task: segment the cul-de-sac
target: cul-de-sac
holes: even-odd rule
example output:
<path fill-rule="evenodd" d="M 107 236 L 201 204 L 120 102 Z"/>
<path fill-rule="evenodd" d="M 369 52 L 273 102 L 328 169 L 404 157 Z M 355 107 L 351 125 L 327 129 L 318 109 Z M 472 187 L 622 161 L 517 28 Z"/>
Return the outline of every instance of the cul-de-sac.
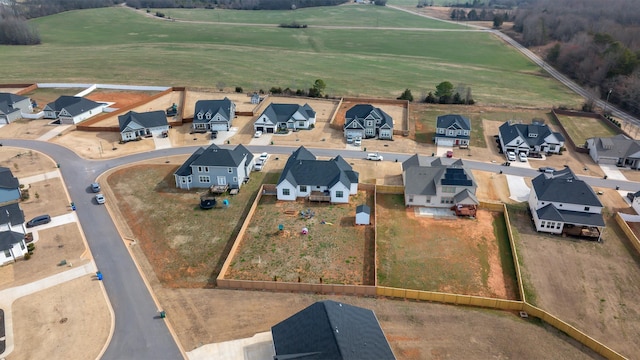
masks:
<path fill-rule="evenodd" d="M 369 360 L 412 359 L 635 359 L 640 351 L 640 125 L 640 46 L 630 0 L 595 1 L 505 0 L 462 2 L 439 0 L 99 0 L 0 0 L 0 359 Z"/>

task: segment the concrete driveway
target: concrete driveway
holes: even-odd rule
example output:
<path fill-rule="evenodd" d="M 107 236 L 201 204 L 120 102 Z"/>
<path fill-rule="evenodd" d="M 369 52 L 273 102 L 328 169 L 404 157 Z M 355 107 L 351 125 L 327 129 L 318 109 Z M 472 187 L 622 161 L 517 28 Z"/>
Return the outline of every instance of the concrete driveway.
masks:
<path fill-rule="evenodd" d="M 154 131 L 153 133 L 152 131 L 152 136 L 156 150 L 163 149 L 171 148 L 172 146 L 171 142 L 169 138 L 170 137 L 163 137 L 162 135 L 162 131 Z"/>
<path fill-rule="evenodd" d="M 599 167 L 602 169 L 603 173 L 607 175 L 608 179 L 623 180 L 627 180 L 623 174 L 618 168 L 618 167 L 613 164 L 599 164 Z"/>
<path fill-rule="evenodd" d="M 520 202 L 527 201 L 529 197 L 530 192 L 530 188 L 526 184 L 523 177 L 519 176 L 510 175 L 506 175 L 507 180 L 510 193 L 510 199 Z"/>

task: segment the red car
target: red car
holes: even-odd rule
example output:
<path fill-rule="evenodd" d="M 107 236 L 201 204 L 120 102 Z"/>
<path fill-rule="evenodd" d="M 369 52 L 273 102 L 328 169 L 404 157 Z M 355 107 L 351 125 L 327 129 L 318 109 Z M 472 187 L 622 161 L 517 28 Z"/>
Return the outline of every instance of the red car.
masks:
<path fill-rule="evenodd" d="M 451 158 L 453 157 L 453 151 L 450 150 L 446 152 L 446 157 Z"/>

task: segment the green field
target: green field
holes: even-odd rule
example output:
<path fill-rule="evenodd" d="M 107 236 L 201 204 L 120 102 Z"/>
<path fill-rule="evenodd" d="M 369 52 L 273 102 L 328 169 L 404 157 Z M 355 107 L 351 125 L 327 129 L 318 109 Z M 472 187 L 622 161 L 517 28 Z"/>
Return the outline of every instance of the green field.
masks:
<path fill-rule="evenodd" d="M 287 23 L 296 22 L 310 26 L 384 27 L 405 28 L 452 29 L 464 29 L 464 26 L 417 16 L 385 7 L 377 6 L 349 5 L 348 6 L 303 8 L 295 10 L 277 11 L 263 10 L 247 11 L 212 9 L 151 9 L 150 13 L 160 12 L 173 19 L 181 21 L 199 21 L 216 23 L 269 24 L 277 25 Z"/>
<path fill-rule="evenodd" d="M 331 95 L 367 95 L 381 97 L 396 97 L 407 87 L 417 94 L 429 92 L 440 82 L 446 80 L 456 84 L 463 83 L 472 87 L 475 100 L 481 104 L 514 105 L 545 107 L 556 105 L 576 106 L 581 99 L 554 80 L 542 75 L 540 69 L 520 54 L 488 33 L 480 32 L 366 29 L 284 29 L 273 26 L 255 26 L 203 23 L 171 22 L 148 17 L 126 8 L 109 8 L 67 12 L 34 20 L 44 43 L 38 46 L 1 46 L 4 67 L 0 74 L 4 82 L 92 82 L 203 87 L 229 87 L 241 86 L 246 90 L 268 89 L 274 86 L 308 89 L 316 78 L 322 78 L 327 84 L 326 92 Z M 325 10 L 348 9 L 352 7 L 344 6 Z"/>
<path fill-rule="evenodd" d="M 618 133 L 599 120 L 594 118 L 573 116 L 569 116 L 557 115 L 558 119 L 573 141 L 576 146 L 579 146 L 585 143 L 588 138 L 595 137 L 612 137 Z"/>

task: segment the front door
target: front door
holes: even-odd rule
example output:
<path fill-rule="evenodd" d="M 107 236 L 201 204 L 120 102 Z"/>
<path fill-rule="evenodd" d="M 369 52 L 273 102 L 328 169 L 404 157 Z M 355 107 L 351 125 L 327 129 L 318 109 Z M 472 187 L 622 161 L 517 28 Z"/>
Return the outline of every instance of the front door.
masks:
<path fill-rule="evenodd" d="M 227 184 L 226 177 L 224 176 L 217 176 L 217 181 L 218 185 L 222 185 L 223 186 Z"/>

